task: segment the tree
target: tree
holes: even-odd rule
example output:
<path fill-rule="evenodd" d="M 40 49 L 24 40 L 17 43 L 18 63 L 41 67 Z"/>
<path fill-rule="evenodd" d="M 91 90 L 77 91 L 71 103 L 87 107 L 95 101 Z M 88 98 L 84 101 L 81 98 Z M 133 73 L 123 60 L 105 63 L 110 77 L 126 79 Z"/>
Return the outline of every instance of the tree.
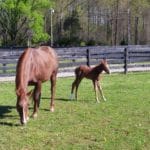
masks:
<path fill-rule="evenodd" d="M 52 2 L 49 0 L 7 0 L 3 1 L 1 0 L 0 3 L 0 25 L 1 41 L 2 45 L 25 45 L 28 38 L 29 40 L 29 37 L 32 41 L 34 43 L 48 40 L 49 36 L 48 34 L 44 32 L 44 15 L 46 10 L 52 6 Z"/>
<path fill-rule="evenodd" d="M 80 30 L 80 26 L 78 12 L 75 10 L 73 10 L 71 16 L 67 16 L 69 17 L 65 19 L 67 20 L 64 21 L 64 31 L 69 31 L 70 33 L 69 37 L 70 35 L 71 37 L 71 35 L 76 37 L 78 33 L 76 33 Z"/>

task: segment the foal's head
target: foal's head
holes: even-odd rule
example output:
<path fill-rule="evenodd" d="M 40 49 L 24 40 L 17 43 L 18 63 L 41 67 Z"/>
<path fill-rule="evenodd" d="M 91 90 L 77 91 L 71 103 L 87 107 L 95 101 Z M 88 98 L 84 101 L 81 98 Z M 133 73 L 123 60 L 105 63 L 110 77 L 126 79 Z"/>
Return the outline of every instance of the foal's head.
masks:
<path fill-rule="evenodd" d="M 106 59 L 104 59 L 101 61 L 101 65 L 104 71 L 109 74 L 111 73 L 109 67 L 108 63 Z"/>
<path fill-rule="evenodd" d="M 28 119 L 28 95 L 22 92 L 18 93 L 17 94 L 17 102 L 16 107 L 20 117 L 20 120 L 21 124 L 26 124 Z"/>

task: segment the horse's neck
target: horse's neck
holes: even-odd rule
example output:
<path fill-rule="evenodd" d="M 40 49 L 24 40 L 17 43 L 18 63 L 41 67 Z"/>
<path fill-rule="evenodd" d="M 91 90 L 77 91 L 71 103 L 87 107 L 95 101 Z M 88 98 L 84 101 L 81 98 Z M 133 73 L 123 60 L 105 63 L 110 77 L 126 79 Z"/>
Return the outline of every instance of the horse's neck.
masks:
<path fill-rule="evenodd" d="M 26 92 L 28 84 L 30 73 L 29 75 L 30 69 L 30 59 L 28 54 L 30 52 L 25 53 L 27 54 L 24 54 L 23 60 L 21 61 L 18 67 L 18 69 L 16 79 L 17 84 L 16 85 L 17 87 L 15 88 L 17 89 L 15 90 L 22 91 Z"/>
<path fill-rule="evenodd" d="M 91 69 L 95 71 L 93 72 L 96 72 L 98 74 L 102 73 L 103 69 L 104 70 L 102 65 L 100 65 L 102 64 L 98 65 L 92 68 L 94 69 Z"/>

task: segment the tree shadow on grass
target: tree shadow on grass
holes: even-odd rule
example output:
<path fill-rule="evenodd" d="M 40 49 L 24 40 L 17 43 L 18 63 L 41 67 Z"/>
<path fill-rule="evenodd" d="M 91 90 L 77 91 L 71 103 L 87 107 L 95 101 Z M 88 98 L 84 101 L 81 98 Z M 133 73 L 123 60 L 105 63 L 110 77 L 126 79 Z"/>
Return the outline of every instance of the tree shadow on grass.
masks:
<path fill-rule="evenodd" d="M 12 109 L 16 109 L 16 107 L 12 106 L 8 106 L 0 105 L 0 127 L 1 125 L 8 126 L 19 126 L 19 124 L 15 124 L 11 122 L 2 121 L 2 119 L 11 118 L 12 118 L 12 119 L 16 117 L 16 116 L 10 114 L 12 111 Z"/>

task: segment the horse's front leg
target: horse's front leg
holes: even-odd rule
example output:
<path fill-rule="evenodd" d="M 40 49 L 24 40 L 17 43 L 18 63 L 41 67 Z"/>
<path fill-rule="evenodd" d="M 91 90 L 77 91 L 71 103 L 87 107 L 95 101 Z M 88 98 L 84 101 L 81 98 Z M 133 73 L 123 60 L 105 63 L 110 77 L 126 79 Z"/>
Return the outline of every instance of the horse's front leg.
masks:
<path fill-rule="evenodd" d="M 54 101 L 56 88 L 56 73 L 54 73 L 51 78 L 51 97 L 50 110 L 52 112 L 54 112 Z"/>
<path fill-rule="evenodd" d="M 97 81 L 93 80 L 93 82 L 95 94 L 96 99 L 97 103 L 100 103 L 98 96 L 98 90 Z"/>
<path fill-rule="evenodd" d="M 101 86 L 97 80 L 97 86 L 102 97 L 105 102 L 106 100 L 106 99 L 103 93 L 102 87 Z"/>
<path fill-rule="evenodd" d="M 38 108 L 40 103 L 41 89 L 41 82 L 38 82 L 35 86 L 33 95 L 34 105 L 34 110 L 32 116 L 33 118 L 37 117 Z"/>

